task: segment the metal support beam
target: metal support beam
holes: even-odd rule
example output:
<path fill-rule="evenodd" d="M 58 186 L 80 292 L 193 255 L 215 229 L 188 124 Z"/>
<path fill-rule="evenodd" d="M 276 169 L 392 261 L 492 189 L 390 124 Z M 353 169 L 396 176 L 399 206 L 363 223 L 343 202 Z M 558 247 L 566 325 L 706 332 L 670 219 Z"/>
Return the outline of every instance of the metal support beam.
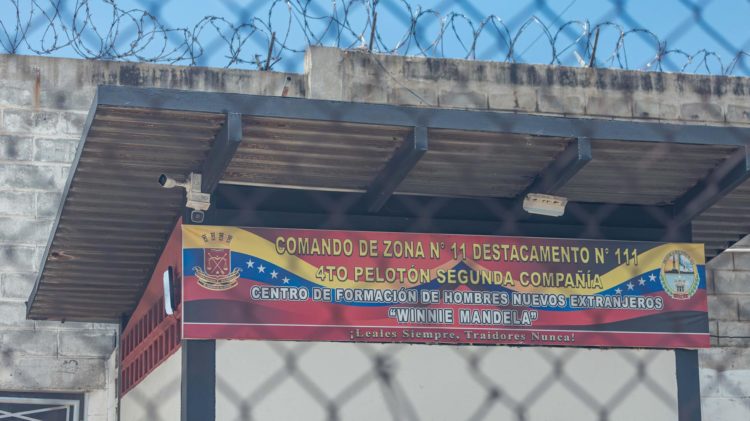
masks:
<path fill-rule="evenodd" d="M 701 421 L 702 417 L 701 410 L 701 401 L 698 350 L 692 350 L 674 349 L 676 364 L 677 391 L 678 421 Z"/>
<path fill-rule="evenodd" d="M 396 150 L 391 158 L 371 183 L 363 199 L 368 211 L 372 213 L 378 212 L 400 184 L 428 149 L 428 142 L 427 127 L 416 126 L 409 134 L 404 141 Z"/>
<path fill-rule="evenodd" d="M 212 147 L 201 169 L 202 181 L 201 191 L 204 193 L 212 193 L 218 184 L 242 139 L 242 125 L 241 114 L 231 112 L 226 114 L 225 123 L 215 137 Z"/>
<path fill-rule="evenodd" d="M 597 238 L 628 241 L 663 241 L 667 229 L 660 227 L 620 226 L 609 226 L 599 225 L 594 232 L 589 231 L 585 225 L 564 223 L 558 221 L 543 223 L 536 221 L 518 221 L 508 225 L 496 220 L 452 219 L 430 219 L 428 225 L 423 224 L 418 217 L 414 217 L 347 214 L 332 220 L 327 213 L 292 212 L 275 210 L 269 211 L 245 210 L 229 210 L 213 208 L 206 212 L 205 225 L 218 225 L 287 228 L 348 230 L 365 231 L 424 232 L 481 235 L 499 235 L 567 238 Z M 184 219 L 188 220 L 190 214 L 185 214 Z"/>
<path fill-rule="evenodd" d="M 545 168 L 523 192 L 520 196 L 521 200 L 529 193 L 553 194 L 564 186 L 570 180 L 592 159 L 591 145 L 589 138 L 577 138 L 551 163 Z"/>
<path fill-rule="evenodd" d="M 181 404 L 181 421 L 215 421 L 216 404 L 215 394 L 216 386 L 216 340 L 182 340 Z"/>
<path fill-rule="evenodd" d="M 217 220 L 210 215 L 213 210 L 232 210 L 238 212 L 232 216 L 252 214 L 261 210 L 274 213 L 317 214 L 330 214 L 330 203 L 346 204 L 337 210 L 338 214 L 335 218 L 328 218 L 332 224 L 342 215 L 376 217 L 367 213 L 361 202 L 361 196 L 354 193 L 243 186 L 221 184 L 213 194 L 214 203 L 206 215 L 205 225 Z M 421 220 L 428 224 L 430 220 L 467 220 L 499 222 L 508 227 L 520 222 L 551 223 L 548 217 L 529 214 L 521 209 L 510 211 L 516 199 L 486 198 L 441 198 L 413 195 L 394 195 L 377 215 L 398 220 L 410 219 L 412 223 Z M 666 206 L 618 205 L 574 202 L 568 204 L 568 213 L 554 220 L 555 224 L 590 226 L 588 215 L 601 215 L 596 224 L 603 226 L 654 228 L 664 228 L 673 212 L 671 205 Z M 231 225 L 248 226 L 239 220 L 233 220 Z M 334 229 L 325 223 L 316 228 Z M 440 206 L 435 210 L 434 200 L 439 200 Z M 184 223 L 189 223 L 189 217 L 184 217 Z M 422 223 L 422 231 L 427 230 Z"/>
<path fill-rule="evenodd" d="M 225 93 L 186 91 L 180 90 L 103 85 L 98 87 L 98 105 L 121 107 L 136 107 L 198 112 L 232 112 L 259 117 L 266 117 L 410 127 L 419 126 L 436 129 L 479 131 L 528 135 L 541 135 L 572 138 L 587 137 L 592 139 L 643 142 L 659 142 L 693 144 L 745 145 L 750 135 L 750 128 L 617 120 L 567 116 L 563 117 L 507 112 L 449 109 L 345 102 L 324 100 Z"/>
<path fill-rule="evenodd" d="M 750 146 L 743 146 L 718 166 L 704 179 L 699 182 L 682 196 L 676 200 L 674 206 L 675 212 L 674 222 L 679 225 L 689 222 L 716 203 L 738 186 L 750 178 Z"/>

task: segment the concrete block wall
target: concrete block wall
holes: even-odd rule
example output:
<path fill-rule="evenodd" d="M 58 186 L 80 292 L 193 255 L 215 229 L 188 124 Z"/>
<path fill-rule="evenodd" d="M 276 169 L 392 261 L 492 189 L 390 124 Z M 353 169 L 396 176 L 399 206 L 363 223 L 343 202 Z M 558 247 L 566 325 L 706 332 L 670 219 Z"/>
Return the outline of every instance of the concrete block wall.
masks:
<path fill-rule="evenodd" d="M 709 314 L 713 348 L 700 352 L 701 378 L 701 390 L 704 412 L 721 414 L 725 420 L 744 419 L 750 418 L 750 253 L 725 253 L 714 258 L 707 266 Z M 737 243 L 736 247 L 747 248 L 750 243 L 750 236 Z"/>
<path fill-rule="evenodd" d="M 725 346 L 750 347 L 750 253 L 723 253 L 710 263 L 708 274 L 710 278 L 709 287 L 709 305 L 712 328 L 712 338 L 716 346 Z"/>
<path fill-rule="evenodd" d="M 98 391 L 95 395 L 87 396 L 86 404 L 90 409 L 88 421 L 113 420 L 107 390 L 114 391 L 114 371 L 109 369 L 110 359 L 117 342 L 116 325 L 90 323 L 35 321 L 25 320 L 25 303 L 32 289 L 72 160 L 75 154 L 88 107 L 82 96 L 74 101 L 66 98 L 67 103 L 52 104 L 48 99 L 50 82 L 40 66 L 26 65 L 24 58 L 3 56 L 0 60 L 0 389 L 26 391 Z M 61 99 L 64 91 L 59 89 Z"/>
<path fill-rule="evenodd" d="M 280 73 L 198 68 L 22 56 L 0 55 L 0 390 L 33 391 L 86 391 L 87 421 L 112 421 L 116 419 L 117 366 L 116 360 L 117 325 L 73 322 L 31 321 L 25 319 L 25 303 L 30 295 L 60 201 L 71 163 L 79 143 L 83 125 L 97 85 L 106 84 L 275 95 L 281 95 L 286 86 L 289 96 L 304 96 L 304 79 L 299 75 Z"/>
<path fill-rule="evenodd" d="M 418 106 L 423 105 L 453 108 L 498 110 L 540 114 L 585 116 L 620 119 L 742 125 L 750 124 L 750 78 L 644 72 L 461 60 L 454 60 L 369 54 L 362 51 L 344 51 L 333 48 L 313 47 L 307 51 L 305 67 L 308 84 L 308 97 L 349 101 L 387 103 Z"/>

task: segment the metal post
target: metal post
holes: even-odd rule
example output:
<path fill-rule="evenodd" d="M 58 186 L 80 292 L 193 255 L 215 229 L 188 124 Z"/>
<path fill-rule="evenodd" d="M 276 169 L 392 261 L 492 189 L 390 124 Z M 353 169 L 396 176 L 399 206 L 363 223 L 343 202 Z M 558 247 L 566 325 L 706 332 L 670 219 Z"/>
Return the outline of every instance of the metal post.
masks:
<path fill-rule="evenodd" d="M 182 347 L 181 414 L 181 421 L 214 421 L 216 410 L 215 390 L 216 370 L 216 347 L 215 340 L 182 340 Z"/>

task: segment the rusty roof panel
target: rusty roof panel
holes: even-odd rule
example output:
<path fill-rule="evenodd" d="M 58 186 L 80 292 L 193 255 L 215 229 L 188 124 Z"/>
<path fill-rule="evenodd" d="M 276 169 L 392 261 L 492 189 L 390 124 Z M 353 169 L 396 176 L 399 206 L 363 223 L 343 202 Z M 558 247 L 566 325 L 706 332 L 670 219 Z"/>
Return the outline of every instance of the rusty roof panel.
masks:
<path fill-rule="evenodd" d="M 561 138 L 447 130 L 428 130 L 429 148 L 424 156 L 397 189 L 397 193 L 408 194 L 451 196 L 514 197 L 530 184 L 534 177 L 566 147 L 570 140 Z"/>
<path fill-rule="evenodd" d="M 746 181 L 702 214 L 692 222 L 693 232 L 693 241 L 702 243 L 706 243 L 706 252 L 707 256 L 713 257 L 743 238 L 750 230 L 750 181 Z"/>
<path fill-rule="evenodd" d="M 329 190 L 363 191 L 409 132 L 409 128 L 393 126 L 383 126 L 269 118 L 243 117 L 243 139 L 223 177 L 223 182 L 250 185 L 269 185 L 285 187 L 296 187 Z"/>
<path fill-rule="evenodd" d="M 29 309 L 29 317 L 35 319 L 116 320 L 131 311 L 141 292 L 182 207 L 184 193 L 179 189 L 163 190 L 156 181 L 163 171 L 178 177 L 199 169 L 223 120 L 223 114 L 192 113 L 108 107 L 99 107 L 91 124 L 70 185 L 34 300 Z"/>
<path fill-rule="evenodd" d="M 734 151 L 737 147 L 714 145 L 707 146 L 665 143 L 610 141 L 591 141 L 593 159 L 564 187 L 557 193 L 574 201 L 654 205 L 671 203 L 687 191 Z"/>

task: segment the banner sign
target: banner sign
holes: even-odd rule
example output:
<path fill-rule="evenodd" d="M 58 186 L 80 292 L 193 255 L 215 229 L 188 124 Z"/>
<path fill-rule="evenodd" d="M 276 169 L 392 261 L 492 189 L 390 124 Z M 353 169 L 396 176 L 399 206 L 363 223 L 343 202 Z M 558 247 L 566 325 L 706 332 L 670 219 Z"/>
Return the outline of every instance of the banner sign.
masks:
<path fill-rule="evenodd" d="M 459 235 L 337 231 L 183 225 L 183 337 L 187 339 L 242 339 L 579 346 L 679 348 L 700 348 L 709 346 L 704 250 L 701 244 L 686 244 Z"/>

